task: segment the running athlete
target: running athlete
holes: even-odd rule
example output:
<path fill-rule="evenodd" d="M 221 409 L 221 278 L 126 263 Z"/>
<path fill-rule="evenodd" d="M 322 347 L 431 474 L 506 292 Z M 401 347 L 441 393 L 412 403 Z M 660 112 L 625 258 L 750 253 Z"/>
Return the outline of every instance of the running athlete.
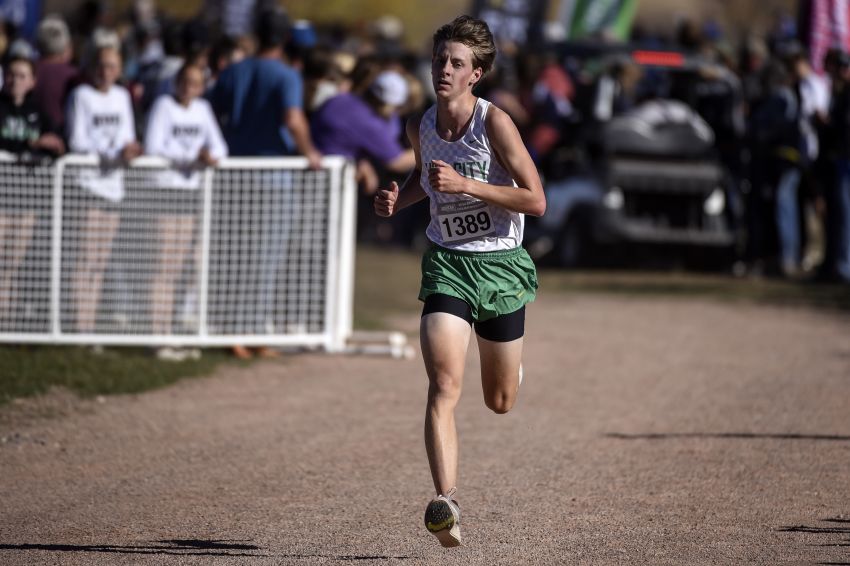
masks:
<path fill-rule="evenodd" d="M 537 287 L 536 269 L 522 245 L 524 214 L 542 216 L 546 207 L 543 189 L 535 166 L 513 122 L 503 111 L 472 93 L 474 87 L 491 68 L 497 51 L 487 23 L 465 15 L 439 28 L 434 35 L 431 74 L 437 102 L 420 117 L 408 121 L 406 130 L 415 153 L 415 169 L 400 187 L 395 183 L 377 193 L 373 204 L 377 215 L 388 217 L 428 196 L 431 220 L 425 232 L 431 243 L 422 260 L 422 282 L 419 297 L 424 303 L 420 326 L 420 342 L 429 383 L 425 423 L 425 445 L 436 494 L 425 510 L 425 525 L 444 547 L 460 546 L 460 510 L 456 500 L 458 448 L 454 411 L 461 395 L 464 367 L 471 330 L 474 325 L 480 353 L 481 376 L 486 406 L 498 414 L 508 413 L 514 403 L 522 377 L 521 362 L 526 304 L 534 299 Z"/>

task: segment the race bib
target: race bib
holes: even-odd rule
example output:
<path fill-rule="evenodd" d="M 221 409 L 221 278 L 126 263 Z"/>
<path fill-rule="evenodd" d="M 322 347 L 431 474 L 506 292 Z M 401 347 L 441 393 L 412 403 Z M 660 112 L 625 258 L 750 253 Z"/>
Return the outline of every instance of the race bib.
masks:
<path fill-rule="evenodd" d="M 485 202 L 479 201 L 459 201 L 461 202 L 442 203 L 437 206 L 437 220 L 439 224 L 442 236 L 443 242 L 456 242 L 481 238 L 495 234 L 495 229 L 489 205 Z"/>

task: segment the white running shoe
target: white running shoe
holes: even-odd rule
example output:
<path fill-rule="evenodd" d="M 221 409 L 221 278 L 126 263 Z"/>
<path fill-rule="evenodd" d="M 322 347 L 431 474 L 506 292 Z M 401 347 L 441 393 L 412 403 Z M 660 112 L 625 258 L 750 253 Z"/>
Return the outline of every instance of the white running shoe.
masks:
<path fill-rule="evenodd" d="M 426 528 L 437 538 L 443 547 L 456 547 L 461 545 L 460 524 L 460 509 L 456 500 L 451 498 L 457 490 L 453 488 L 445 495 L 439 495 L 431 501 L 426 509 L 424 520 Z"/>

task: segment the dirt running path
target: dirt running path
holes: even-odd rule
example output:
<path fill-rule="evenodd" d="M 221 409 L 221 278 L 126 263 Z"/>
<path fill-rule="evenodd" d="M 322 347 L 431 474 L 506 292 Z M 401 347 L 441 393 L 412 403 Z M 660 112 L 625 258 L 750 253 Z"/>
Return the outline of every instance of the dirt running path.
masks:
<path fill-rule="evenodd" d="M 425 383 L 420 361 L 300 355 L 243 369 L 226 368 L 209 379 L 186 381 L 164 390 L 85 404 L 63 416 L 0 426 L 0 565 L 76 564 L 255 564 L 654 564 L 850 564 L 850 319 L 812 311 L 692 301 L 549 295 L 530 308 L 525 381 L 517 407 L 505 417 L 489 413 L 483 405 L 476 352 L 469 359 L 465 393 L 459 412 L 464 548 L 446 552 L 422 529 L 422 509 L 432 493 L 421 438 Z"/>

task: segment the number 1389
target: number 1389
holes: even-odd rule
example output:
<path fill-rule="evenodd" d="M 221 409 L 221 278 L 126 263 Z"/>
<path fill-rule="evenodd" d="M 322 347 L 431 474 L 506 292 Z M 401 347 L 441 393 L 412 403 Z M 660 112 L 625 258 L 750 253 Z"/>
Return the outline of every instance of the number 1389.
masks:
<path fill-rule="evenodd" d="M 442 223 L 446 239 L 456 238 L 488 231 L 491 227 L 491 220 L 487 212 L 482 211 L 476 214 L 472 214 L 460 215 L 443 218 Z"/>

